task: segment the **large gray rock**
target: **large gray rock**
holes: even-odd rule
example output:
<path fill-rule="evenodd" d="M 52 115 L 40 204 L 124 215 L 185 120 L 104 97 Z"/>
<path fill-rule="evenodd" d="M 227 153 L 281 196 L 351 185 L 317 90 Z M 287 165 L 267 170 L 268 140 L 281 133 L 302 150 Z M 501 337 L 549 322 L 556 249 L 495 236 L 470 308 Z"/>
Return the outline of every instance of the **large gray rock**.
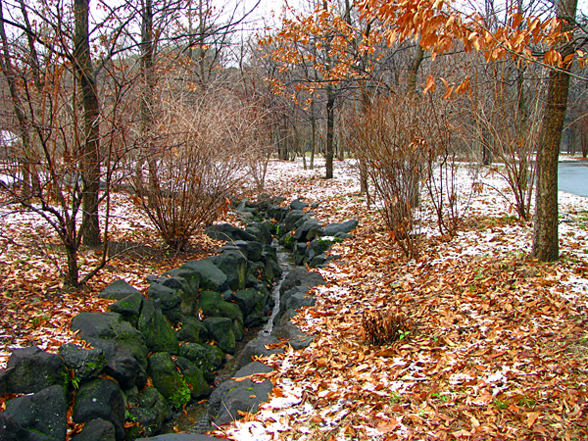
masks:
<path fill-rule="evenodd" d="M 171 409 L 167 401 L 159 391 L 152 387 L 147 387 L 137 395 L 138 396 L 129 402 L 130 407 L 128 411 L 131 420 L 139 424 L 143 430 L 143 433 L 147 436 L 152 436 L 161 432 L 164 423 L 171 413 Z"/>
<path fill-rule="evenodd" d="M 4 375 L 6 392 L 11 393 L 21 393 L 26 394 L 35 393 L 54 385 L 59 385 L 67 389 L 69 379 L 64 362 L 58 355 L 47 353 L 34 346 L 15 350 L 11 355 L 7 365 L 7 371 Z"/>
<path fill-rule="evenodd" d="M 209 413 L 214 416 L 214 423 L 218 425 L 227 424 L 234 420 L 242 418 L 238 411 L 256 413 L 260 404 L 266 402 L 273 387 L 271 381 L 267 379 L 260 383 L 255 383 L 249 378 L 244 378 L 259 373 L 269 373 L 273 369 L 259 362 L 255 362 L 247 365 L 236 372 L 232 380 L 227 381 L 221 384 L 213 393 L 209 401 Z"/>
<path fill-rule="evenodd" d="M 227 317 L 232 320 L 236 319 L 243 322 L 244 317 L 238 305 L 225 301 L 220 293 L 210 291 L 201 291 L 199 299 L 199 308 L 205 317 Z"/>
<path fill-rule="evenodd" d="M 358 224 L 358 220 L 350 220 L 340 223 L 335 223 L 327 225 L 323 228 L 323 234 L 326 236 L 334 236 L 339 233 L 348 233 L 355 229 Z"/>
<path fill-rule="evenodd" d="M 212 263 L 221 271 L 224 273 L 227 278 L 228 287 L 232 290 L 244 289 L 247 281 L 248 269 L 248 260 L 241 251 L 225 251 L 219 255 L 209 258 Z"/>
<path fill-rule="evenodd" d="M 310 219 L 305 221 L 301 226 L 297 228 L 294 235 L 294 239 L 299 242 L 308 242 L 314 239 L 318 234 L 321 229 L 321 225 L 316 219 Z"/>
<path fill-rule="evenodd" d="M 111 300 L 121 300 L 129 296 L 129 295 L 138 293 L 141 294 L 137 289 L 133 287 L 125 281 L 121 279 L 119 279 L 107 286 L 98 297 Z"/>
<path fill-rule="evenodd" d="M 182 314 L 181 309 L 182 298 L 176 289 L 174 289 L 159 283 L 151 283 L 148 292 L 149 299 L 157 302 L 163 313 L 171 322 L 175 324 L 179 322 L 181 319 Z"/>
<path fill-rule="evenodd" d="M 7 377 L 8 377 L 7 373 L 5 369 L 0 369 L 0 396 L 2 396 L 6 391 L 6 390 L 7 384 L 6 386 L 7 381 Z"/>
<path fill-rule="evenodd" d="M 341 242 L 343 240 L 332 236 L 325 236 L 321 237 L 318 237 L 313 240 L 305 251 L 305 256 L 307 261 L 310 262 L 316 257 L 321 255 L 324 253 L 335 243 Z"/>
<path fill-rule="evenodd" d="M 267 210 L 267 213 L 269 217 L 277 221 L 278 222 L 280 222 L 285 218 L 289 211 L 289 207 L 284 207 L 277 205 L 270 205 Z"/>
<path fill-rule="evenodd" d="M 292 231 L 296 228 L 296 223 L 301 219 L 305 218 L 309 218 L 309 216 L 301 210 L 291 210 L 286 216 L 284 221 L 285 223 L 285 227 L 286 231 Z"/>
<path fill-rule="evenodd" d="M 256 240 L 255 236 L 252 235 L 239 228 L 236 227 L 229 224 L 221 224 L 217 225 L 213 225 L 205 229 L 205 233 L 210 237 L 218 240 L 233 241 L 237 240 L 252 241 Z"/>
<path fill-rule="evenodd" d="M 211 389 L 206 381 L 202 370 L 191 361 L 183 357 L 178 357 L 176 361 L 177 366 L 180 370 L 186 383 L 191 391 L 192 399 L 196 400 L 210 395 Z"/>
<path fill-rule="evenodd" d="M 142 311 L 139 319 L 138 326 L 139 330 L 145 338 L 145 342 L 150 352 L 167 352 L 174 354 L 178 354 L 178 340 L 174 330 L 161 311 L 158 305 L 151 299 L 146 299 L 143 303 Z"/>
<path fill-rule="evenodd" d="M 246 228 L 247 232 L 255 236 L 259 242 L 260 242 L 264 245 L 270 245 L 273 239 L 271 231 L 268 226 L 264 223 L 250 223 Z"/>
<path fill-rule="evenodd" d="M 322 276 L 317 273 L 308 271 L 304 268 L 297 268 L 288 273 L 281 285 L 280 290 L 280 294 L 283 295 L 283 293 L 295 287 L 299 286 L 306 287 L 307 290 L 315 286 L 320 285 L 325 285 L 326 283 Z"/>
<path fill-rule="evenodd" d="M 183 317 L 180 330 L 177 333 L 177 339 L 181 341 L 193 343 L 204 343 L 208 338 L 208 332 L 205 325 L 196 317 Z"/>
<path fill-rule="evenodd" d="M 145 370 L 147 363 L 146 357 L 149 351 L 145 344 L 144 338 L 140 332 L 134 328 L 117 313 L 81 313 L 72 319 L 72 330 L 79 330 L 81 338 L 104 351 L 107 361 L 105 372 L 119 382 L 124 389 L 129 389 L 135 385 L 140 389 L 144 387 L 147 377 Z"/>
<path fill-rule="evenodd" d="M 0 412 L 0 441 L 55 441 L 55 438 L 49 436 L 41 433 L 24 429 L 11 417 L 6 414 L 6 412 Z"/>
<path fill-rule="evenodd" d="M 233 326 L 233 320 L 226 317 L 211 317 L 204 320 L 205 325 L 211 338 L 217 342 L 220 349 L 224 352 L 231 354 L 235 353 L 236 345 L 236 338 Z"/>
<path fill-rule="evenodd" d="M 239 354 L 235 363 L 236 369 L 239 369 L 252 362 L 253 357 L 263 356 L 263 357 L 278 353 L 282 353 L 285 351 L 280 348 L 268 349 L 267 346 L 279 343 L 280 340 L 273 336 L 260 336 L 247 343 L 245 347 Z"/>
<path fill-rule="evenodd" d="M 180 408 L 191 400 L 191 392 L 178 370 L 169 353 L 161 352 L 152 355 L 149 359 L 148 373 L 152 380 L 154 387 L 164 396 L 171 406 L 175 408 Z"/>
<path fill-rule="evenodd" d="M 180 270 L 193 272 L 197 274 L 200 280 L 199 285 L 202 290 L 210 290 L 218 292 L 222 292 L 228 288 L 227 276 L 219 269 L 218 269 L 210 259 L 205 259 L 203 260 L 187 262 L 180 267 Z"/>
<path fill-rule="evenodd" d="M 112 312 L 120 314 L 123 318 L 134 326 L 136 326 L 142 307 L 142 303 L 145 298 L 143 294 L 137 291 L 122 299 L 110 305 L 108 309 Z"/>
<path fill-rule="evenodd" d="M 103 350 L 96 348 L 88 350 L 83 349 L 73 343 L 69 343 L 59 347 L 59 353 L 63 359 L 68 369 L 70 369 L 74 371 L 75 378 L 79 381 L 84 381 L 98 377 L 98 376 L 106 366 L 107 360 Z"/>
<path fill-rule="evenodd" d="M 100 418 L 97 418 L 90 421 L 84 425 L 80 433 L 72 437 L 72 441 L 116 441 L 116 433 L 114 425 L 109 421 L 104 420 Z"/>
<path fill-rule="evenodd" d="M 287 311 L 274 326 L 271 335 L 277 339 L 287 341 L 293 349 L 298 350 L 304 349 L 310 345 L 315 337 L 305 334 L 294 324 L 290 320 L 291 316 L 289 311 Z"/>
<path fill-rule="evenodd" d="M 219 346 L 192 344 L 194 343 L 191 343 L 180 346 L 180 355 L 194 363 L 203 373 L 206 379 L 210 381 L 214 379 L 213 371 L 221 367 L 225 360 L 225 355 L 222 350 L 217 347 Z"/>
<path fill-rule="evenodd" d="M 68 404 L 66 398 L 65 389 L 61 386 L 55 385 L 34 394 L 12 399 L 7 402 L 5 414 L 13 419 L 23 428 L 32 431 L 38 432 L 58 440 L 65 440 L 67 429 L 67 414 Z"/>
<path fill-rule="evenodd" d="M 73 421 L 77 423 L 86 423 L 98 418 L 108 421 L 114 426 L 115 430 L 116 440 L 121 441 L 125 439 L 125 433 L 124 428 L 126 404 L 124 396 L 119 386 L 115 381 L 108 379 L 95 379 L 81 386 L 76 395 L 75 402 L 73 408 Z"/>
<path fill-rule="evenodd" d="M 293 210 L 302 210 L 307 207 L 308 207 L 308 204 L 303 202 L 299 199 L 294 199 L 290 204 L 290 209 Z"/>

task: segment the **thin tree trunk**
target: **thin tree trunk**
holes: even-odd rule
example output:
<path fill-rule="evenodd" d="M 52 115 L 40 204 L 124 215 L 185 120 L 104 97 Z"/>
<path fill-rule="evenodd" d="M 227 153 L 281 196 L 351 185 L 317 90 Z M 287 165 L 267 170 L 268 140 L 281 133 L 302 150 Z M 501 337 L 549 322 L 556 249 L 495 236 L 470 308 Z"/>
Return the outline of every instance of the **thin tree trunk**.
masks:
<path fill-rule="evenodd" d="M 558 230 L 558 157 L 566 112 L 569 87 L 569 76 L 567 71 L 571 68 L 568 63 L 564 71 L 554 70 L 550 72 L 546 110 L 543 118 L 537 155 L 537 170 L 536 207 L 534 228 L 533 255 L 541 261 L 553 261 L 558 259 L 559 255 Z M 576 13 L 577 0 L 559 0 L 558 4 L 557 17 L 568 22 L 561 26 L 563 31 L 568 31 L 572 28 Z M 570 45 L 566 45 L 561 52 L 564 59 L 568 54 L 573 53 L 573 49 Z"/>
<path fill-rule="evenodd" d="M 408 72 L 407 88 L 409 92 L 416 93 L 416 85 L 418 73 L 419 68 L 424 58 L 424 51 L 419 41 L 416 46 L 415 53 L 410 64 Z"/>
<path fill-rule="evenodd" d="M 83 243 L 89 246 L 96 246 L 101 244 L 100 229 L 98 212 L 99 196 L 100 163 L 99 140 L 99 113 L 98 98 L 96 88 L 96 82 L 92 66 L 89 43 L 88 26 L 89 0 L 75 0 L 74 4 L 75 22 L 75 68 L 83 97 L 82 101 L 84 112 L 84 135 L 81 160 L 83 185 L 83 221 L 82 225 Z"/>
<path fill-rule="evenodd" d="M 326 149 L 325 147 L 326 168 L 326 179 L 333 179 L 333 168 L 334 146 L 334 108 L 335 96 L 331 85 L 327 85 L 327 102 L 326 106 L 327 118 Z"/>
<path fill-rule="evenodd" d="M 17 118 L 20 131 L 20 136 L 23 147 L 23 152 L 17 152 L 21 168 L 23 185 L 22 190 L 22 197 L 26 203 L 32 195 L 33 189 L 32 182 L 36 180 L 31 177 L 30 163 L 33 156 L 30 145 L 29 130 L 29 125 L 23 109 L 24 108 L 21 97 L 16 86 L 16 74 L 12 65 L 8 39 L 5 31 L 3 11 L 4 6 L 1 0 L 0 1 L 0 36 L 2 43 L 3 57 L 0 58 L 0 67 L 7 81 L 11 98 L 12 98 L 13 109 Z"/>

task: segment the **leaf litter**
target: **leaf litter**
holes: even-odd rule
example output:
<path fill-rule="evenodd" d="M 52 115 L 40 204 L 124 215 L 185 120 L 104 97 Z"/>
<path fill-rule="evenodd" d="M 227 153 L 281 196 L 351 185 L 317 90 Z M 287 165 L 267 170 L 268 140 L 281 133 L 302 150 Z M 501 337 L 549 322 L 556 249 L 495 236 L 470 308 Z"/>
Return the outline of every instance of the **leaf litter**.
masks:
<path fill-rule="evenodd" d="M 475 183 L 484 189 L 474 193 L 458 235 L 450 239 L 434 234 L 427 235 L 418 258 L 408 261 L 389 240 L 374 205 L 368 206 L 350 162 L 336 162 L 335 180 L 321 179 L 323 162 L 314 170 L 302 170 L 301 163 L 271 161 L 267 179 L 267 193 L 319 204 L 313 215 L 323 223 L 359 218 L 360 223 L 352 238 L 334 246 L 331 252 L 341 257 L 319 271 L 329 284 L 314 288 L 317 306 L 303 309 L 294 320 L 304 331 L 316 337 L 309 348 L 296 352 L 284 342 L 287 351 L 261 360 L 277 370 L 271 397 L 259 412 L 217 430 L 215 435 L 237 440 L 460 439 L 585 439 L 588 435 L 587 392 L 588 334 L 586 330 L 588 199 L 560 192 L 560 235 L 562 259 L 552 264 L 538 263 L 529 257 L 533 226 L 513 219 L 505 185 L 493 176 L 481 176 Z M 2 207 L 0 294 L 0 367 L 4 367 L 12 349 L 33 344 L 52 352 L 65 343 L 77 340 L 69 328 L 71 318 L 81 311 L 104 311 L 110 302 L 96 296 L 111 281 L 121 277 L 145 293 L 145 275 L 159 274 L 190 259 L 204 257 L 219 245 L 202 235 L 195 240 L 201 246 L 193 255 L 161 255 L 161 242 L 145 218 L 122 195 L 115 195 L 112 237 L 115 242 L 144 246 L 123 250 L 82 292 L 62 291 L 54 260 L 63 259 L 54 236 L 43 222 L 30 213 L 14 214 L 14 207 Z M 366 313 L 391 308 L 404 313 L 415 325 L 413 331 L 400 341 L 384 346 L 368 345 L 361 324 Z M 95 250 L 82 250 L 82 270 L 100 258 Z M 469 186 L 471 179 L 461 179 L 460 185 Z"/>

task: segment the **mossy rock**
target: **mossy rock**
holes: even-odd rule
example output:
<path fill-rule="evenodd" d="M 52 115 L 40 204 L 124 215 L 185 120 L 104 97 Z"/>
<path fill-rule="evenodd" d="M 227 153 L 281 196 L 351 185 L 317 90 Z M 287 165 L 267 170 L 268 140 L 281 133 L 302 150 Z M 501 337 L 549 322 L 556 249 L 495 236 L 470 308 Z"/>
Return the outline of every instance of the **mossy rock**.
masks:
<path fill-rule="evenodd" d="M 108 309 L 112 312 L 120 314 L 126 321 L 128 321 L 131 325 L 136 326 L 139 318 L 142 306 L 143 301 L 145 298 L 141 293 L 137 291 L 126 297 L 110 305 Z"/>
<path fill-rule="evenodd" d="M 191 391 L 191 395 L 193 400 L 209 396 L 211 391 L 209 386 L 206 381 L 202 370 L 189 360 L 179 356 L 176 361 L 176 365 L 180 370 L 186 383 Z"/>
<path fill-rule="evenodd" d="M 202 309 L 202 314 L 206 317 L 226 317 L 232 320 L 237 319 L 243 322 L 243 315 L 238 305 L 225 301 L 220 293 L 209 291 L 204 291 L 200 293 L 199 304 L 199 309 Z"/>
<path fill-rule="evenodd" d="M 132 422 L 137 423 L 141 426 L 143 434 L 149 437 L 156 435 L 161 431 L 164 421 L 169 417 L 171 410 L 169 403 L 157 389 L 152 387 L 146 387 L 136 398 L 129 402 L 130 407 L 127 411 L 127 419 Z"/>
<path fill-rule="evenodd" d="M 138 329 L 143 334 L 147 346 L 151 352 L 167 352 L 174 354 L 178 354 L 178 340 L 175 332 L 161 311 L 158 305 L 151 299 L 145 299 L 138 324 Z"/>
<path fill-rule="evenodd" d="M 217 342 L 220 349 L 224 352 L 232 354 L 236 351 L 236 338 L 233 326 L 233 320 L 226 317 L 211 317 L 204 320 L 204 323 L 207 328 L 209 335 Z"/>
<path fill-rule="evenodd" d="M 189 388 L 179 372 L 169 353 L 163 352 L 159 352 L 148 358 L 148 373 L 152 380 L 154 386 L 166 399 L 173 408 L 179 408 L 191 401 L 191 392 Z"/>
<path fill-rule="evenodd" d="M 179 341 L 194 343 L 201 343 L 205 342 L 208 338 L 208 332 L 205 325 L 198 319 L 194 317 L 183 317 L 180 330 L 176 334 Z"/>

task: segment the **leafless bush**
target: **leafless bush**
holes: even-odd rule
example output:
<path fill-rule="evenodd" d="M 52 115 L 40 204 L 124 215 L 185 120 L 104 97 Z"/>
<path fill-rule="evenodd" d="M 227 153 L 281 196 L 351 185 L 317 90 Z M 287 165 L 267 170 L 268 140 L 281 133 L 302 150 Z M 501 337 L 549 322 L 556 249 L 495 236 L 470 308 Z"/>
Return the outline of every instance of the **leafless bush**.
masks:
<path fill-rule="evenodd" d="M 380 211 L 389 230 L 391 239 L 396 242 L 407 256 L 414 257 L 418 254 L 419 235 L 415 234 L 415 208 L 419 202 L 419 186 L 423 173 L 426 158 L 423 148 L 426 141 L 423 137 L 423 121 L 419 109 L 410 103 L 410 97 L 397 96 L 376 99 L 369 110 L 359 118 L 356 131 L 357 142 L 354 146 L 354 152 L 360 161 L 366 165 L 368 174 L 373 182 L 375 191 L 382 201 Z"/>
<path fill-rule="evenodd" d="M 200 97 L 191 97 L 189 104 L 184 96 L 166 96 L 161 99 L 167 104 L 156 122 L 154 131 L 144 150 L 133 184 L 137 204 L 142 208 L 158 230 L 166 244 L 176 249 L 184 249 L 195 232 L 202 224 L 212 222 L 242 178 L 247 161 L 248 149 L 247 141 L 253 137 L 251 132 L 254 125 L 248 118 L 247 112 L 237 98 L 229 92 L 216 92 Z M 173 88 L 168 88 L 169 94 L 173 94 Z"/>
<path fill-rule="evenodd" d="M 531 216 L 530 210 L 536 173 L 534 157 L 538 142 L 543 111 L 542 100 L 538 99 L 542 94 L 541 85 L 531 82 L 525 90 L 518 93 L 507 86 L 504 78 L 495 78 L 488 89 L 489 97 L 476 99 L 474 103 L 473 116 L 473 138 L 477 139 L 486 155 L 487 160 L 490 156 L 496 163 L 491 166 L 491 170 L 503 177 L 512 191 L 514 196 L 513 204 L 519 218 L 523 220 L 529 220 Z M 504 195 L 506 199 L 512 201 L 510 197 Z"/>
<path fill-rule="evenodd" d="M 414 332 L 414 325 L 405 314 L 389 309 L 383 310 L 372 311 L 365 313 L 362 319 L 362 325 L 364 333 L 365 341 L 370 344 L 377 345 L 383 345 L 390 344 L 394 342 L 406 339 L 410 334 Z"/>
<path fill-rule="evenodd" d="M 432 205 L 439 231 L 443 235 L 455 235 L 468 207 L 468 203 L 473 191 L 473 185 L 477 177 L 477 166 L 471 164 L 471 150 L 468 139 L 463 139 L 462 123 L 460 121 L 461 116 L 455 110 L 461 106 L 461 101 L 452 101 L 428 97 L 423 109 L 428 116 L 429 120 L 425 130 L 423 150 L 427 158 L 423 182 Z M 468 177 L 471 185 L 460 188 L 458 180 L 466 181 Z"/>

